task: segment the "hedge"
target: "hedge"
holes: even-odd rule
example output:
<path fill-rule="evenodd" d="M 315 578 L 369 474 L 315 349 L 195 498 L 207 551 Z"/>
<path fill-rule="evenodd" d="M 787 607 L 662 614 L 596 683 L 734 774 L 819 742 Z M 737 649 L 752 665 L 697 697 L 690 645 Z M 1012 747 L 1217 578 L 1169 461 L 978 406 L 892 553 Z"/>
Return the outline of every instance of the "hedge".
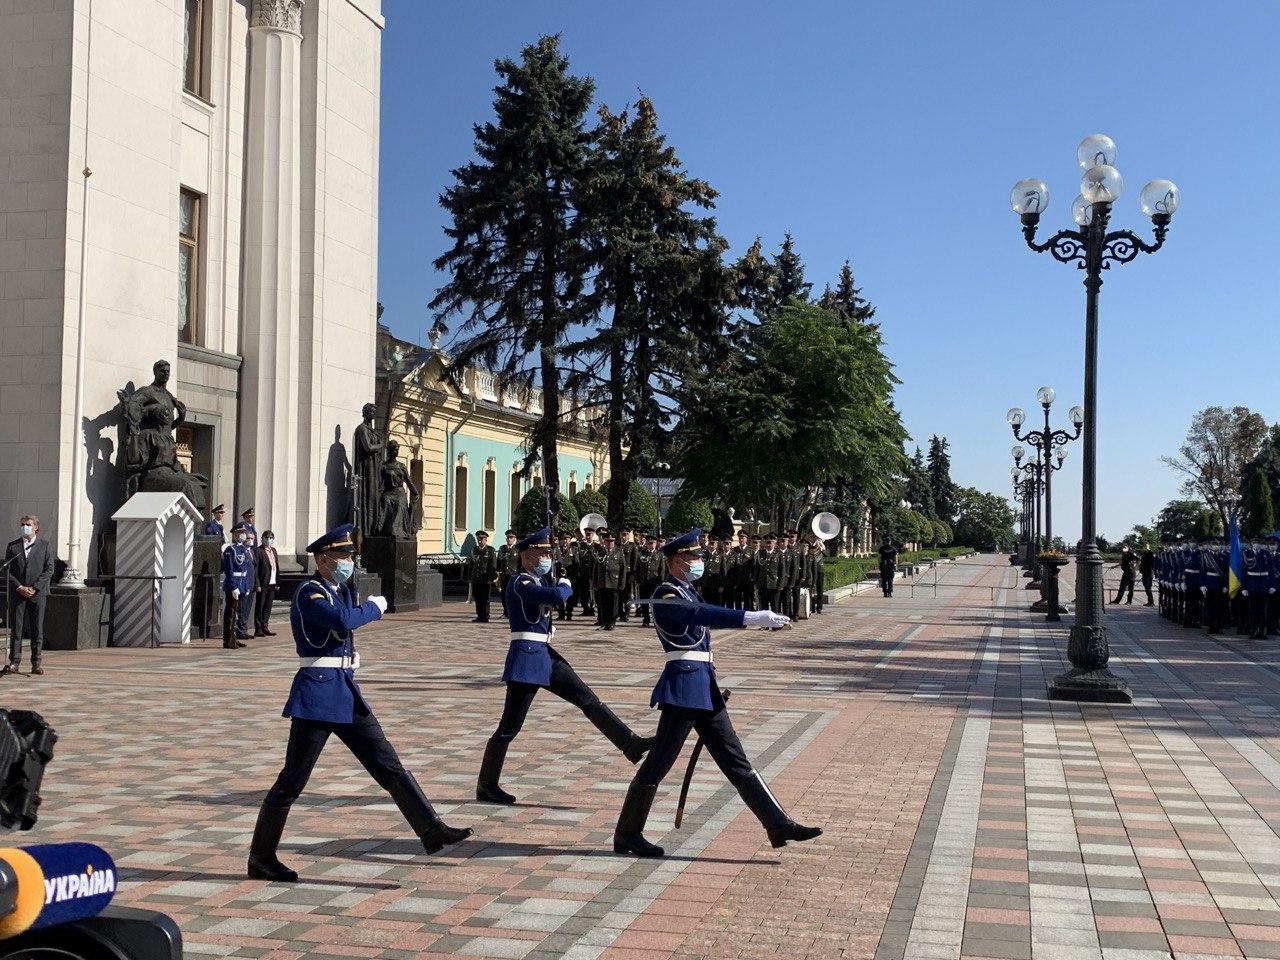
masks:
<path fill-rule="evenodd" d="M 842 586 L 863 581 L 879 570 L 879 558 L 875 555 L 856 557 L 839 557 L 825 559 L 825 588 L 829 590 Z M 944 559 L 972 552 L 972 548 L 961 546 L 952 546 L 939 549 L 929 549 L 917 551 L 901 551 L 898 555 L 899 566 L 916 562 Z"/>

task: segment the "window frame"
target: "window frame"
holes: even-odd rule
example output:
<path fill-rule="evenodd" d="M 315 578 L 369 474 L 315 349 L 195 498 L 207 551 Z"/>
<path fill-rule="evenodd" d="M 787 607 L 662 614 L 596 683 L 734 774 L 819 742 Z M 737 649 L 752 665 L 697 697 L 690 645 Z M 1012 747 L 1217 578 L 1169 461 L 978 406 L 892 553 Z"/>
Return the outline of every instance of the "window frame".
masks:
<path fill-rule="evenodd" d="M 469 531 L 469 526 L 467 522 L 468 514 L 468 495 L 469 467 L 464 463 L 455 463 L 453 480 L 454 484 L 453 529 L 455 533 Z"/>
<path fill-rule="evenodd" d="M 208 39 L 211 33 L 209 28 L 210 4 L 203 0 L 184 0 L 182 83 L 183 91 L 207 102 L 208 98 L 208 64 L 209 60 Z M 194 27 L 194 41 L 188 49 L 185 17 L 187 6 L 191 4 L 195 6 Z"/>
<path fill-rule="evenodd" d="M 178 240 L 180 261 L 184 250 L 190 250 L 191 267 L 187 277 L 187 299 L 186 336 L 181 328 L 178 334 L 178 342 L 201 346 L 203 338 L 202 322 L 203 316 L 202 278 L 203 274 L 203 246 L 204 194 L 181 186 L 179 200 L 179 227 Z M 182 204 L 186 198 L 192 199 L 192 231 L 189 235 L 182 232 Z"/>
<path fill-rule="evenodd" d="M 484 471 L 483 478 L 482 503 L 483 511 L 482 528 L 491 531 L 496 530 L 496 470 L 491 466 L 487 466 Z"/>
<path fill-rule="evenodd" d="M 509 525 L 509 529 L 515 529 L 515 520 L 518 507 L 523 495 L 522 482 L 521 478 L 518 472 L 514 471 L 510 474 L 509 486 L 510 485 Z"/>

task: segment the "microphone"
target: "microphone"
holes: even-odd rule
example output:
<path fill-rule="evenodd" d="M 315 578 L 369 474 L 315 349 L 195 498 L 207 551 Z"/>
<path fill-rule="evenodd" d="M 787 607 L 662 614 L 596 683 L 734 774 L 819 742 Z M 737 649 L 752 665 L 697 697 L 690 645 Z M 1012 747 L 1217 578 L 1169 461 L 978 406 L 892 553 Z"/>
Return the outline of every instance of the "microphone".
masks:
<path fill-rule="evenodd" d="M 113 898 L 117 885 L 116 866 L 107 852 L 94 844 L 71 842 L 0 849 L 0 925 L 0 939 L 14 937 L 23 933 L 88 919 L 102 912 Z"/>

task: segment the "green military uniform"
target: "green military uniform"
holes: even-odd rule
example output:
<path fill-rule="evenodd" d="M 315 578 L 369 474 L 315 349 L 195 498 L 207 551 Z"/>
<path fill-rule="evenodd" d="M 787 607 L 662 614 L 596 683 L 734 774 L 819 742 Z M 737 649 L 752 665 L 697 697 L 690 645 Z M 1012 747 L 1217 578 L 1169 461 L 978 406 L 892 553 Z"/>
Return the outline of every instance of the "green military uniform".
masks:
<path fill-rule="evenodd" d="M 761 607 L 777 613 L 783 613 L 782 602 L 782 591 L 786 578 L 786 561 L 781 551 L 775 547 L 762 549 L 757 556 L 756 573 L 756 583 Z"/>
<path fill-rule="evenodd" d="M 514 547 L 516 535 L 512 529 L 505 532 L 506 543 L 496 549 L 500 598 L 504 617 L 507 615 L 506 598 L 508 581 L 516 572 L 519 561 L 518 553 Z"/>
<path fill-rule="evenodd" d="M 623 601 L 626 587 L 628 570 L 626 553 L 622 548 L 614 544 L 610 536 L 594 568 L 594 586 L 600 611 L 600 629 L 608 631 L 613 630 L 617 620 L 619 607 Z"/>
<path fill-rule="evenodd" d="M 490 608 L 491 592 L 499 577 L 499 561 L 497 551 L 488 543 L 486 531 L 476 531 L 477 544 L 467 562 L 469 579 L 476 612 L 474 622 L 487 623 L 490 619 Z"/>

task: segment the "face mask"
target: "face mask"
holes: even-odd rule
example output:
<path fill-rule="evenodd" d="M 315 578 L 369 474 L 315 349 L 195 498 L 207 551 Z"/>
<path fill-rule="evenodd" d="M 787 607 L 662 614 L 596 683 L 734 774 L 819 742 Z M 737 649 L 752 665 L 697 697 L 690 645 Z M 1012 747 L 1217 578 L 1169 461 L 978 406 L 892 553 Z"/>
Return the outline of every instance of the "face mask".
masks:
<path fill-rule="evenodd" d="M 540 576 L 545 576 L 551 573 L 553 565 L 550 558 L 543 558 L 537 565 L 536 571 Z"/>
<path fill-rule="evenodd" d="M 242 544 L 246 542 L 246 535 L 243 533 L 237 533 L 236 536 L 236 542 Z"/>
<path fill-rule="evenodd" d="M 354 572 L 354 560 L 339 560 L 336 563 L 333 573 L 334 578 L 337 583 L 342 584 L 350 580 Z"/>
<path fill-rule="evenodd" d="M 33 533 L 33 526 L 29 524 L 22 524 L 21 527 L 21 532 L 24 537 L 30 537 Z"/>
<path fill-rule="evenodd" d="M 274 542 L 274 537 L 268 537 L 263 539 L 263 546 L 271 546 Z"/>
<path fill-rule="evenodd" d="M 703 576 L 705 568 L 704 561 L 699 560 L 691 563 L 689 566 L 688 576 L 691 581 L 698 580 Z"/>

